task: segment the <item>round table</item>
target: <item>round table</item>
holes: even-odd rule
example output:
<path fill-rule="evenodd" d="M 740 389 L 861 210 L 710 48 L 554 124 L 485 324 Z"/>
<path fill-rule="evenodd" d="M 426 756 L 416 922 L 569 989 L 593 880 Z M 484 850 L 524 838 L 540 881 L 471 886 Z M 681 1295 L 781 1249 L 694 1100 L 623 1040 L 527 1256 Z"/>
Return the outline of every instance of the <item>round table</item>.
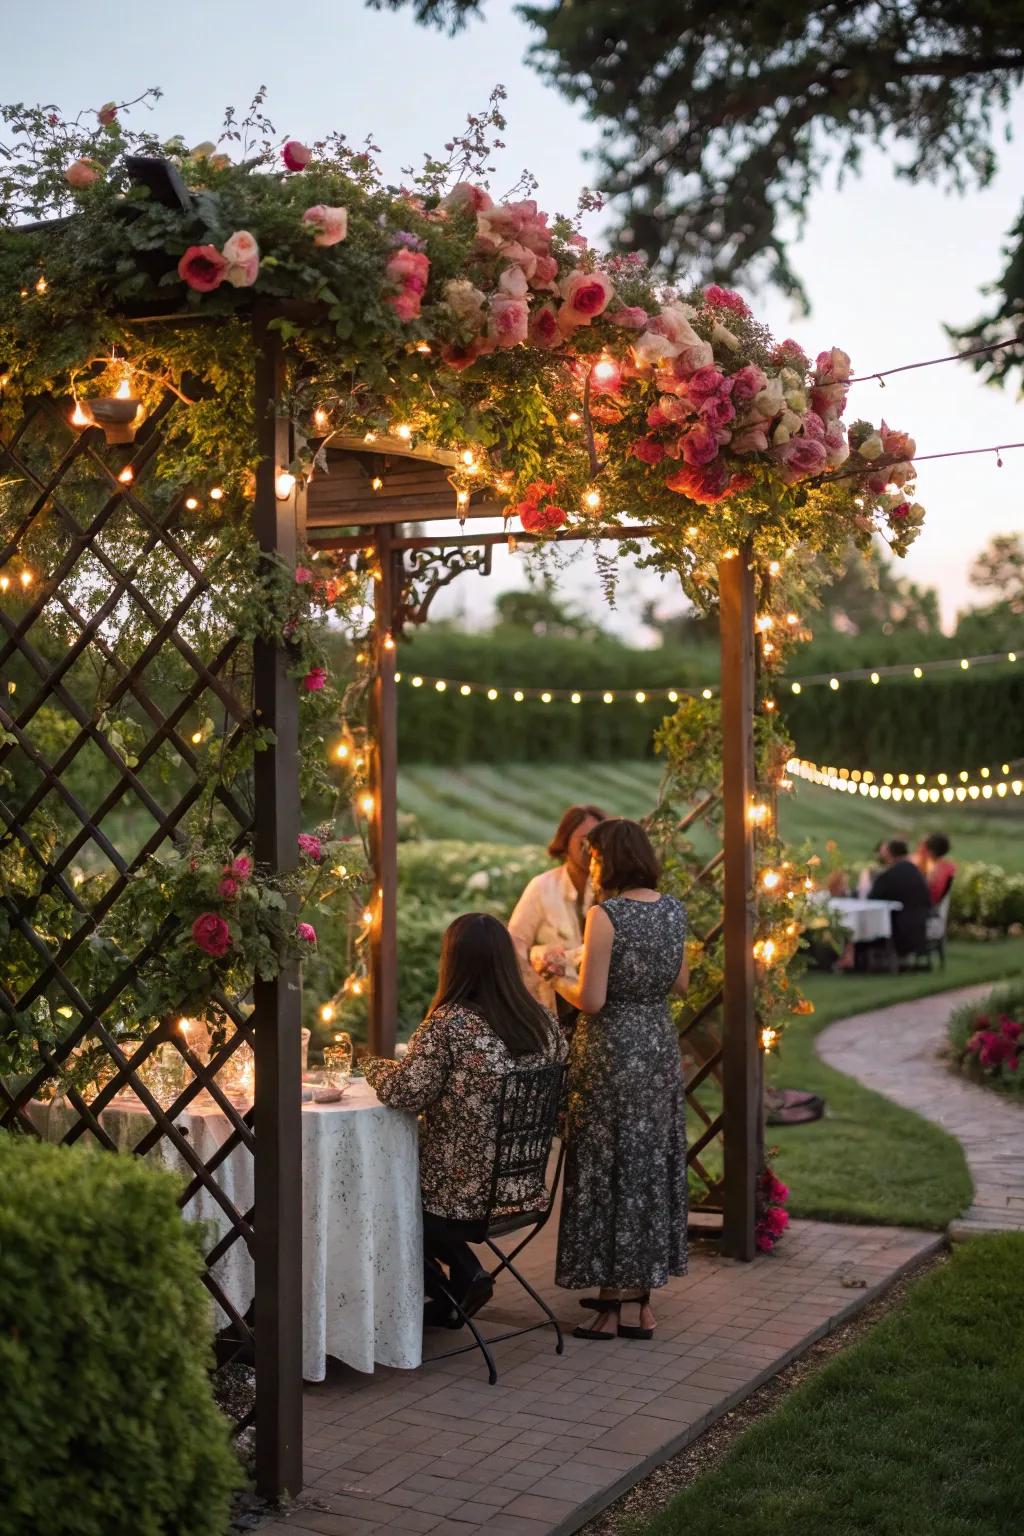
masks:
<path fill-rule="evenodd" d="M 861 898 L 829 897 L 826 904 L 830 912 L 834 914 L 855 943 L 864 943 L 892 939 L 892 912 L 902 910 L 902 903 Z"/>
<path fill-rule="evenodd" d="M 415 1116 L 384 1107 L 366 1080 L 355 1078 L 339 1104 L 302 1106 L 303 1208 L 302 1212 L 303 1376 L 310 1381 L 324 1380 L 328 1355 L 367 1373 L 377 1364 L 412 1369 L 421 1363 L 423 1290 L 422 1219 L 419 1192 L 417 1123 Z M 231 1134 L 231 1123 L 208 1097 L 179 1115 L 176 1124 L 206 1164 Z M 254 1266 L 245 1242 L 238 1238 L 211 1271 L 232 1307 L 244 1315 L 254 1295 Z M 122 1096 L 102 1111 L 101 1124 L 119 1148 L 131 1150 L 153 1124 L 144 1106 L 131 1096 Z M 244 1217 L 253 1206 L 253 1158 L 244 1146 L 236 1146 L 217 1167 L 214 1175 L 222 1191 Z M 79 1117 L 71 1104 L 62 1098 L 29 1106 L 33 1120 L 47 1140 L 60 1142 Z M 226 1213 L 204 1185 L 182 1210 L 185 1217 L 210 1223 L 218 1241 L 231 1227 Z M 191 1181 L 194 1174 L 167 1138 L 161 1138 L 149 1155 Z M 88 1130 L 80 1140 L 94 1141 Z"/>

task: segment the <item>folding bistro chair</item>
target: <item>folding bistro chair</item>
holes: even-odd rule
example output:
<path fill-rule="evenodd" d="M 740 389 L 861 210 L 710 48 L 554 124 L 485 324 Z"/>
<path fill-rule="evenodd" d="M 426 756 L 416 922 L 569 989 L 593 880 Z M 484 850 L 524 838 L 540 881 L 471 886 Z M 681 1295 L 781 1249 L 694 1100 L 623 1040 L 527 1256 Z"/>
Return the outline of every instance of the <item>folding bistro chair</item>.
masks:
<path fill-rule="evenodd" d="M 560 1149 L 550 1186 L 545 1180 L 560 1107 L 565 1068 L 558 1064 L 533 1070 L 511 1072 L 502 1079 L 487 1215 L 483 1218 L 480 1237 L 470 1240 L 484 1244 L 499 1261 L 489 1273 L 493 1281 L 506 1269 L 544 1314 L 538 1321 L 484 1339 L 474 1320 L 445 1289 L 443 1295 L 474 1337 L 472 1342 L 430 1357 L 435 1361 L 479 1348 L 486 1361 L 490 1385 L 497 1383 L 497 1372 L 490 1346 L 550 1325 L 556 1334 L 556 1353 L 563 1354 L 564 1342 L 561 1327 L 552 1309 L 515 1266 L 515 1260 L 550 1219 L 564 1159 L 564 1144 Z M 509 1191 L 520 1186 L 545 1189 L 545 1204 L 517 1207 L 510 1204 Z M 494 1239 L 521 1232 L 526 1233 L 508 1253 Z"/>

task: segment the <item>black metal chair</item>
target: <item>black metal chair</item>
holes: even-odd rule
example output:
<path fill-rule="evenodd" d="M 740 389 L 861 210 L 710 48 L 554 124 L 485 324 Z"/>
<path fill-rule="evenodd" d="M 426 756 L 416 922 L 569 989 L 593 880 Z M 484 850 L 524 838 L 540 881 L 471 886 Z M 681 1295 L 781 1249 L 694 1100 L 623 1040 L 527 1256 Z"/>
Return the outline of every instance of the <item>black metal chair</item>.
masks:
<path fill-rule="evenodd" d="M 544 1314 L 539 1320 L 485 1339 L 473 1319 L 446 1288 L 441 1293 L 473 1336 L 472 1342 L 430 1357 L 432 1361 L 447 1358 L 479 1348 L 487 1365 L 490 1385 L 497 1383 L 497 1371 L 490 1346 L 550 1325 L 556 1333 L 556 1353 L 563 1354 L 564 1341 L 560 1323 L 544 1299 L 517 1269 L 514 1261 L 545 1225 L 552 1211 L 564 1160 L 564 1145 L 560 1148 L 550 1186 L 546 1179 L 562 1096 L 565 1068 L 557 1064 L 532 1070 L 511 1072 L 502 1079 L 487 1211 L 477 1241 L 485 1245 L 499 1261 L 489 1273 L 493 1281 L 506 1269 Z M 521 1189 L 545 1189 L 544 1206 L 518 1204 Z M 525 1235 L 506 1253 L 494 1239 L 525 1230 Z"/>

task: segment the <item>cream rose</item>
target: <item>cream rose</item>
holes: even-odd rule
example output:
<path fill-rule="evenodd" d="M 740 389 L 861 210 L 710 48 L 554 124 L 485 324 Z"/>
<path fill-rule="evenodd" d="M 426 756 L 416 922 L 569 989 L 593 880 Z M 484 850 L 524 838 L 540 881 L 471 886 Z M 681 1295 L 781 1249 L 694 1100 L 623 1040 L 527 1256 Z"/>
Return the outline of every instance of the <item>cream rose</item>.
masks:
<path fill-rule="evenodd" d="M 314 205 L 305 211 L 301 221 L 312 231 L 315 245 L 322 247 L 329 247 L 344 240 L 347 235 L 348 214 L 346 207 L 332 207 L 325 205 Z"/>

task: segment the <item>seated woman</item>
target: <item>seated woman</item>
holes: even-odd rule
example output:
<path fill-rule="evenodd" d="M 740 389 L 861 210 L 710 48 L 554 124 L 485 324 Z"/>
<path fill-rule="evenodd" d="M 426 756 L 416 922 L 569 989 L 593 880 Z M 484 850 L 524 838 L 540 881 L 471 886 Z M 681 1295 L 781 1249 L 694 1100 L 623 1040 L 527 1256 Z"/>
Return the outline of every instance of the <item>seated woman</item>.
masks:
<path fill-rule="evenodd" d="M 951 887 L 956 873 L 956 866 L 948 857 L 951 847 L 950 839 L 944 834 L 934 833 L 921 842 L 913 859 L 927 880 L 929 896 L 933 907 L 939 906 Z"/>
<path fill-rule="evenodd" d="M 427 1294 L 432 1300 L 425 1313 L 425 1322 L 458 1327 L 461 1321 L 447 1299 L 453 1296 L 468 1316 L 481 1309 L 494 1287 L 468 1244 L 482 1239 L 486 1228 L 502 1078 L 509 1073 L 563 1061 L 568 1048 L 554 1018 L 526 990 L 509 933 L 501 922 L 485 913 L 467 913 L 454 920 L 443 937 L 437 992 L 402 1061 L 370 1057 L 362 1063 L 365 1075 L 385 1105 L 421 1114 L 420 1165 Z M 504 1191 L 510 1205 L 520 1208 L 544 1204 L 545 1190 L 518 1187 Z"/>

